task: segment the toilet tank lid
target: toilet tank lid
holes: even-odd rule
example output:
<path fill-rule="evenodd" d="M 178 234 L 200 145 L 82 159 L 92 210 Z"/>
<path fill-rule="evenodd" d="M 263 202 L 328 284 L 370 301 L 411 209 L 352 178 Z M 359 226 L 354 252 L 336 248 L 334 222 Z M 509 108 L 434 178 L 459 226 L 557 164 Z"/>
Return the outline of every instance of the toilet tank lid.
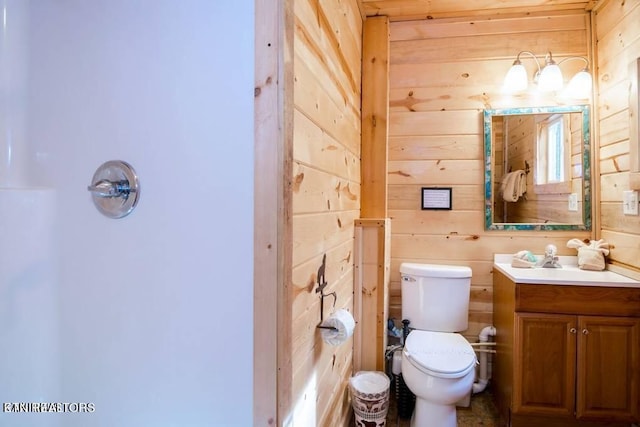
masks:
<path fill-rule="evenodd" d="M 472 277 L 472 269 L 466 266 L 442 265 L 432 264 L 410 263 L 402 263 L 400 267 L 400 273 L 425 277 L 454 278 L 467 278 Z"/>

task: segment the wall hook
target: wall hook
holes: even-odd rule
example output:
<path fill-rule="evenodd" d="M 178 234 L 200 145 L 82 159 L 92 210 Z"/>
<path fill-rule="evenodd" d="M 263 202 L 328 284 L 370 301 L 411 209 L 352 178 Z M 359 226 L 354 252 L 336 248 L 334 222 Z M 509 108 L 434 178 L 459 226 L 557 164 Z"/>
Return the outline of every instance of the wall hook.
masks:
<path fill-rule="evenodd" d="M 336 292 L 332 292 L 327 294 L 324 293 L 324 289 L 328 284 L 325 279 L 326 257 L 324 253 L 322 263 L 318 270 L 317 279 L 318 286 L 315 291 L 316 293 L 320 293 L 321 306 L 320 307 L 320 323 L 316 328 L 326 329 L 330 329 L 335 331 L 339 330 L 332 326 L 321 325 L 323 321 L 324 305 L 324 298 L 329 296 L 333 296 L 333 306 L 334 308 L 337 301 L 337 296 Z"/>
<path fill-rule="evenodd" d="M 524 169 L 525 174 L 529 174 L 530 172 L 530 166 L 529 164 L 525 159 L 524 164 Z M 513 170 L 513 167 L 511 166 L 509 166 L 508 171 L 510 174 Z"/>

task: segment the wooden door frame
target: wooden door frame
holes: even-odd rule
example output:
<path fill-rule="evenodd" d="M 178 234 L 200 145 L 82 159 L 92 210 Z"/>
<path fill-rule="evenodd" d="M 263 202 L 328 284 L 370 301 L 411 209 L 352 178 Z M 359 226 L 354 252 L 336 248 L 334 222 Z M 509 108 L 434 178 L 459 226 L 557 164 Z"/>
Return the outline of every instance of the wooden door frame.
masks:
<path fill-rule="evenodd" d="M 255 19 L 254 154 L 254 326 L 253 418 L 255 426 L 282 425 L 290 411 L 292 398 L 291 337 L 292 209 L 291 185 L 293 150 L 293 0 L 255 0 Z"/>

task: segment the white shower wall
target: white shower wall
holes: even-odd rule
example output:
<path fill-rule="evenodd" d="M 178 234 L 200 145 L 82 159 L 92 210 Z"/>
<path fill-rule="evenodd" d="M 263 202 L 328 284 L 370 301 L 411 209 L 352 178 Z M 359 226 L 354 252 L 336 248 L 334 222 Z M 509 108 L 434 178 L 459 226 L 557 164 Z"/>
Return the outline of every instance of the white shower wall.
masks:
<path fill-rule="evenodd" d="M 16 187 L 27 184 L 26 167 L 28 159 L 26 140 L 27 57 L 28 53 L 24 47 L 28 44 L 28 11 L 29 0 L 0 0 L 0 188 Z"/>
<path fill-rule="evenodd" d="M 54 192 L 54 291 L 57 340 L 50 347 L 58 354 L 38 354 L 40 365 L 54 362 L 52 396 L 34 391 L 30 399 L 47 402 L 86 402 L 95 404 L 95 412 L 40 416 L 41 425 L 88 426 L 205 426 L 252 424 L 253 261 L 253 1 L 167 0 L 17 0 L 28 3 L 26 123 L 29 185 L 48 187 Z M 105 218 L 94 207 L 86 187 L 99 164 L 115 158 L 129 162 L 137 171 L 141 186 L 140 203 L 131 215 L 117 220 Z M 0 425 L 28 425 L 26 415 L 0 413 Z M 2 390 L 2 398 L 12 400 L 11 390 Z M 26 219 L 15 226 L 29 227 Z"/>
<path fill-rule="evenodd" d="M 51 189 L 12 189 L 0 188 L 0 269 L 0 406 L 0 411 L 5 412 L 4 403 L 19 401 L 39 401 L 46 396 L 59 396 L 59 343 L 57 291 L 55 265 L 54 213 L 57 193 Z M 39 414 L 21 414 L 20 425 L 34 425 Z M 52 418 L 44 425 L 55 426 L 58 420 Z M 12 425 L 3 422 L 0 417 L 0 425 Z"/>

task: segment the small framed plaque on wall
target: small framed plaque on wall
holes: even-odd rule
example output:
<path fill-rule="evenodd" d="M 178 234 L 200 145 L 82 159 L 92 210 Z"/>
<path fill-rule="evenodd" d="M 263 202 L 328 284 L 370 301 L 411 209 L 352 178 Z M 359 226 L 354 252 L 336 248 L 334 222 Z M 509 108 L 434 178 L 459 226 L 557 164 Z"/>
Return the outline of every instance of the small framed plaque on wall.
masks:
<path fill-rule="evenodd" d="M 422 202 L 421 206 L 423 210 L 452 210 L 452 187 L 422 187 L 422 194 L 421 198 Z"/>

